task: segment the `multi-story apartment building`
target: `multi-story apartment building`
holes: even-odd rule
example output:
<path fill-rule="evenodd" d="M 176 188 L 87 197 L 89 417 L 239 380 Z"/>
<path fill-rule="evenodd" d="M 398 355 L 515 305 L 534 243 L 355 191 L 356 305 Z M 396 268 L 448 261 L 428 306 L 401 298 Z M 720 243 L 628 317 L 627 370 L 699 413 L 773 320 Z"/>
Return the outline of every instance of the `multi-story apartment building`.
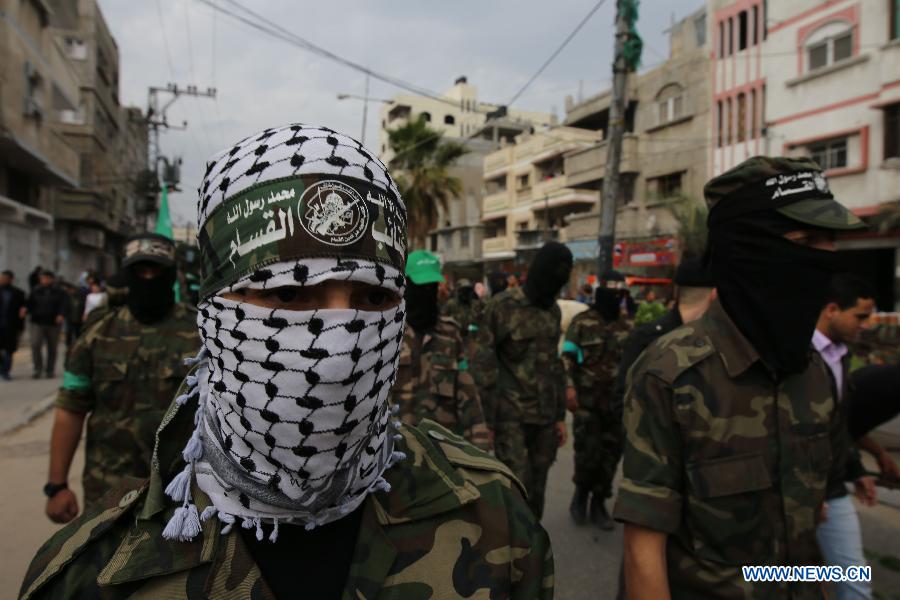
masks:
<path fill-rule="evenodd" d="M 629 79 L 628 95 L 621 163 L 621 190 L 617 201 L 615 266 L 632 275 L 664 276 L 669 274 L 678 252 L 677 242 L 678 224 L 670 210 L 676 203 L 681 207 L 702 202 L 702 188 L 708 176 L 707 157 L 709 146 L 709 91 L 706 9 L 702 8 L 672 26 L 670 33 L 670 56 L 661 64 Z M 600 223 L 599 200 L 589 211 L 567 216 L 561 234 L 576 258 L 575 279 L 580 282 L 596 272 L 597 240 Z M 564 165 L 570 185 L 602 190 L 608 147 L 607 141 L 589 147 L 567 152 Z M 567 98 L 565 126 L 601 132 L 605 136 L 608 126 L 611 92 L 607 90 L 576 105 Z"/>
<path fill-rule="evenodd" d="M 77 185 L 79 174 L 79 156 L 58 131 L 57 125 L 63 111 L 77 109 L 79 101 L 79 84 L 77 74 L 68 61 L 65 49 L 51 31 L 53 25 L 70 25 L 75 21 L 63 6 L 58 10 L 42 0 L 1 0 L 0 5 L 0 268 L 13 270 L 20 282 L 37 263 L 51 268 L 55 259 L 53 239 L 54 186 Z"/>
<path fill-rule="evenodd" d="M 445 139 L 463 143 L 468 151 L 450 170 L 451 175 L 458 178 L 463 186 L 459 197 L 450 200 L 446 211 L 439 207 L 437 227 L 431 232 L 429 249 L 441 255 L 446 273 L 453 279 L 464 277 L 479 279 L 483 274 L 482 243 L 484 228 L 481 219 L 482 198 L 484 194 L 483 167 L 485 156 L 513 140 L 519 134 L 549 127 L 556 123 L 556 118 L 549 113 L 515 110 L 478 100 L 477 88 L 467 82 L 466 77 L 460 77 L 440 100 L 428 97 L 402 94 L 393 97 L 392 101 L 381 109 L 380 157 L 387 162 L 392 157 L 388 142 L 388 131 L 420 118 L 424 119 L 430 127 L 442 133 Z"/>
<path fill-rule="evenodd" d="M 64 113 L 60 129 L 70 145 L 78 151 L 81 159 L 80 186 L 59 189 L 56 204 L 57 228 L 57 246 L 63 258 L 59 269 L 72 277 L 85 268 L 95 268 L 108 273 L 114 269 L 121 242 L 137 228 L 143 228 L 144 222 L 139 217 L 147 203 L 138 194 L 135 183 L 140 172 L 147 168 L 147 124 L 140 110 L 121 106 L 119 102 L 119 57 L 116 43 L 95 0 L 78 0 L 77 5 L 77 27 L 55 29 L 54 33 L 67 50 L 69 60 L 78 73 L 80 88 L 78 109 Z"/>
<path fill-rule="evenodd" d="M 569 127 L 556 127 L 549 130 L 520 134 L 514 143 L 485 156 L 483 177 L 485 185 L 481 218 L 485 228 L 481 251 L 486 270 L 522 271 L 526 267 L 532 252 L 546 240 L 559 238 L 559 230 L 565 219 L 572 215 L 589 211 L 597 205 L 599 194 L 596 188 L 574 184 L 566 168 L 565 155 L 593 147 L 602 142 L 602 132 Z"/>

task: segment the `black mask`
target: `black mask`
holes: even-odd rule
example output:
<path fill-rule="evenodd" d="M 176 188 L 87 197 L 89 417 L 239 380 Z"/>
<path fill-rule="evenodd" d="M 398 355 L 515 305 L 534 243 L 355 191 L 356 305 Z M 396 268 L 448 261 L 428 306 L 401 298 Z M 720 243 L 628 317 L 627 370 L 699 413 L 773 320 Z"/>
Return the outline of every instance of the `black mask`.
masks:
<path fill-rule="evenodd" d="M 488 276 L 488 285 L 492 296 L 496 295 L 506 290 L 508 283 L 507 275 L 504 273 L 495 271 Z"/>
<path fill-rule="evenodd" d="M 827 288 L 834 266 L 834 253 L 802 246 L 782 237 L 789 231 L 809 228 L 777 213 L 766 211 L 719 223 L 710 228 L 708 253 L 713 279 L 723 308 L 767 364 L 780 375 L 803 372 L 807 365 L 812 335 L 827 293 Z"/>
<path fill-rule="evenodd" d="M 524 287 L 524 293 L 531 303 L 541 308 L 547 309 L 551 307 L 555 301 L 557 295 L 564 285 L 568 283 L 572 268 L 573 258 L 570 250 L 563 244 L 556 242 L 546 242 L 538 251 L 531 263 Z"/>
<path fill-rule="evenodd" d="M 610 323 L 617 321 L 619 319 L 621 302 L 624 297 L 624 290 L 609 288 L 599 287 L 595 290 L 593 307 L 601 316 L 605 322 Z"/>
<path fill-rule="evenodd" d="M 160 320 L 170 313 L 175 303 L 174 286 L 176 279 L 176 268 L 172 266 L 164 269 L 158 276 L 148 279 L 139 277 L 134 268 L 125 268 L 125 276 L 127 281 L 128 293 L 126 303 L 130 311 L 140 323 L 151 324 Z"/>
<path fill-rule="evenodd" d="M 457 290 L 457 298 L 459 302 L 463 305 L 467 306 L 471 305 L 474 301 L 478 299 L 477 293 L 475 292 L 473 287 L 466 286 L 461 288 Z"/>
<path fill-rule="evenodd" d="M 433 330 L 439 315 L 437 298 L 438 292 L 438 284 L 434 283 L 422 285 L 415 284 L 408 280 L 405 292 L 406 308 L 406 320 L 418 334 Z"/>

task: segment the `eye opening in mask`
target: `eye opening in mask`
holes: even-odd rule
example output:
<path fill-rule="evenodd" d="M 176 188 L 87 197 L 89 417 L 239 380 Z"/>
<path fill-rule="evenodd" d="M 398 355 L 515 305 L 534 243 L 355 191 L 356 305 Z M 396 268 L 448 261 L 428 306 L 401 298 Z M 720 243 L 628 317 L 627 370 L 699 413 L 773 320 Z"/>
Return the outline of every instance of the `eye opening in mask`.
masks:
<path fill-rule="evenodd" d="M 401 298 L 397 293 L 387 288 L 359 281 L 346 281 L 330 280 L 311 286 L 297 286 L 289 285 L 265 289 L 243 288 L 224 294 L 224 298 L 240 302 L 245 302 L 270 309 L 304 311 L 330 309 L 351 309 L 369 312 L 383 312 L 394 308 L 399 305 Z"/>

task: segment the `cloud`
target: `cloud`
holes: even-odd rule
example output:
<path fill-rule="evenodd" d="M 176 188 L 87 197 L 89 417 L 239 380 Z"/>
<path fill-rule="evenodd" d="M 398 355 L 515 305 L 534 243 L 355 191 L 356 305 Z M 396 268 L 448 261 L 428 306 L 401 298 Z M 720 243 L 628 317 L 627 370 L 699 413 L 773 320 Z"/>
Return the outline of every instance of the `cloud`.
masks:
<path fill-rule="evenodd" d="M 365 75 L 269 37 L 214 11 L 197 0 L 98 1 L 120 50 L 120 86 L 122 103 L 146 107 L 149 86 L 163 86 L 168 82 L 218 88 L 217 100 L 182 97 L 168 111 L 169 123 L 189 122 L 187 131 L 167 131 L 160 136 L 163 155 L 183 157 L 181 191 L 170 195 L 173 219 L 179 224 L 195 221 L 196 190 L 209 155 L 264 127 L 295 121 L 325 125 L 358 137 L 361 125 L 362 102 L 355 100 L 337 101 L 338 92 L 363 94 Z M 590 9 L 594 0 L 561 3 L 530 0 L 457 1 L 451 2 L 336 0 L 314 3 L 291 0 L 237 1 L 322 47 L 376 70 L 437 92 L 446 91 L 458 75 L 467 75 L 482 100 L 505 103 L 526 81 Z M 608 86 L 613 39 L 614 0 L 608 0 L 567 48 L 517 102 L 520 108 L 562 112 L 566 94 L 576 94 L 581 80 L 586 95 Z M 673 19 L 685 16 L 703 4 L 702 0 L 643 0 L 639 29 L 647 45 L 666 55 L 669 41 L 663 32 Z M 371 147 L 378 138 L 377 105 L 370 105 L 367 140 Z M 372 80 L 371 96 L 389 98 L 400 89 Z M 659 62 L 655 53 L 645 53 L 645 63 Z M 235 9 L 227 0 L 216 0 L 220 5 Z M 657 10 L 663 3 L 669 12 Z M 169 71 L 167 49 L 173 67 Z"/>

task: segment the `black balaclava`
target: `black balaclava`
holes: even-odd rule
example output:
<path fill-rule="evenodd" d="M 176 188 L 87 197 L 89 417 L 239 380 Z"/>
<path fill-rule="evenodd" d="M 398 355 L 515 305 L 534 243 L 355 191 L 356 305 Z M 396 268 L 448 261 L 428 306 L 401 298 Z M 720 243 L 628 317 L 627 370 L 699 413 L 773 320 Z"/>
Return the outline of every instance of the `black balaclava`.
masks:
<path fill-rule="evenodd" d="M 508 278 L 506 274 L 499 271 L 495 271 L 490 274 L 488 278 L 488 285 L 491 295 L 493 296 L 505 291 L 508 285 Z"/>
<path fill-rule="evenodd" d="M 617 321 L 620 316 L 620 308 L 622 300 L 624 297 L 624 290 L 603 287 L 599 287 L 595 290 L 594 297 L 594 301 L 592 306 L 601 316 L 605 322 L 610 323 Z"/>
<path fill-rule="evenodd" d="M 538 251 L 531 263 L 524 287 L 524 293 L 531 303 L 541 308 L 546 309 L 552 307 L 558 293 L 569 280 L 572 268 L 573 258 L 570 250 L 563 244 L 551 241 L 544 244 Z"/>
<path fill-rule="evenodd" d="M 478 300 L 478 296 L 473 287 L 471 286 L 463 286 L 458 289 L 456 295 L 458 300 L 462 305 L 467 306 L 471 305 L 474 301 Z"/>
<path fill-rule="evenodd" d="M 125 268 L 125 276 L 127 283 L 128 291 L 126 303 L 130 311 L 138 321 L 144 324 L 152 324 L 164 318 L 172 309 L 175 303 L 174 286 L 176 279 L 176 269 L 174 265 L 163 268 L 160 274 L 155 277 L 148 279 L 138 276 L 135 266 L 140 263 L 136 263 Z"/>
<path fill-rule="evenodd" d="M 715 208 L 710 216 L 708 255 L 714 282 L 723 308 L 766 363 L 780 375 L 801 373 L 807 365 L 811 340 L 834 266 L 834 253 L 800 245 L 783 238 L 786 232 L 813 228 L 772 211 L 763 211 L 743 215 L 739 218 L 713 223 Z"/>
<path fill-rule="evenodd" d="M 438 301 L 438 283 L 432 283 L 421 285 L 415 284 L 408 279 L 404 295 L 406 300 L 406 321 L 416 332 L 421 333 L 433 330 L 439 316 Z"/>

